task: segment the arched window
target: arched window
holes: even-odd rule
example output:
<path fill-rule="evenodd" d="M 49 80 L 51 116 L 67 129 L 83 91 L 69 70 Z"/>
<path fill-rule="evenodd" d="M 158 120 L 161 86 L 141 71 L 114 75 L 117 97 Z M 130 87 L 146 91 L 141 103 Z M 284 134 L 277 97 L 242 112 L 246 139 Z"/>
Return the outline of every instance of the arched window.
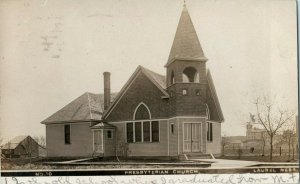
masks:
<path fill-rule="evenodd" d="M 171 82 L 171 85 L 175 83 L 175 79 L 174 72 L 173 70 L 171 73 L 171 80 L 170 78 Z"/>
<path fill-rule="evenodd" d="M 151 119 L 151 114 L 149 109 L 142 101 L 137 107 L 134 112 L 134 117 L 133 115 L 134 120 L 144 120 Z"/>
<path fill-rule="evenodd" d="M 199 75 L 196 69 L 192 67 L 188 67 L 184 69 L 183 72 L 183 82 L 191 82 L 198 83 L 199 81 Z"/>

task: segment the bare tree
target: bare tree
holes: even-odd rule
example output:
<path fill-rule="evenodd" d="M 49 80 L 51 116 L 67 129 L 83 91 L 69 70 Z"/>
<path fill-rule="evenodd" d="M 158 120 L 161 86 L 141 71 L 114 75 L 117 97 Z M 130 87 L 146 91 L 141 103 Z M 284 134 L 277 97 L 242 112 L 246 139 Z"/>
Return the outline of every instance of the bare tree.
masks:
<path fill-rule="evenodd" d="M 288 144 L 288 159 L 291 160 L 291 151 L 293 156 L 292 159 L 293 161 L 295 158 L 295 148 L 297 141 L 296 124 L 296 122 L 292 121 L 288 121 L 290 122 L 286 124 L 285 129 L 282 134 L 282 139 L 281 143 Z"/>
<path fill-rule="evenodd" d="M 45 147 L 46 147 L 46 138 L 43 136 L 36 136 L 33 138 L 40 146 Z"/>
<path fill-rule="evenodd" d="M 265 146 L 266 148 L 268 134 L 267 134 L 264 132 L 263 131 L 261 136 L 262 146 L 262 156 L 265 156 Z"/>
<path fill-rule="evenodd" d="M 260 124 L 266 131 L 268 136 L 269 136 L 270 142 L 270 161 L 272 161 L 273 157 L 273 145 L 274 137 L 278 132 L 285 124 L 291 120 L 295 113 L 293 113 L 285 109 L 284 110 L 279 107 L 280 106 L 274 104 L 272 100 L 270 100 L 270 98 L 265 96 L 264 98 L 257 97 L 254 103 L 256 107 L 256 111 L 257 121 L 256 123 Z"/>
<path fill-rule="evenodd" d="M 229 144 L 228 137 L 227 139 L 225 132 L 222 137 L 222 142 L 221 140 L 222 148 L 222 155 L 225 156 L 225 146 Z"/>

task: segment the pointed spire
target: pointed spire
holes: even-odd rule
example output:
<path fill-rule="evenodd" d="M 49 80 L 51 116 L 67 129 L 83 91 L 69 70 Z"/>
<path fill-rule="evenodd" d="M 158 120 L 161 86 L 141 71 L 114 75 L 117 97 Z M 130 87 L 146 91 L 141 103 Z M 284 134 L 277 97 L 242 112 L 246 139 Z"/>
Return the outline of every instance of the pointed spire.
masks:
<path fill-rule="evenodd" d="M 184 0 L 184 4 L 180 19 L 178 25 L 177 29 L 173 43 L 169 56 L 168 63 L 164 66 L 167 66 L 171 63 L 176 59 L 187 60 L 195 60 L 204 61 L 208 60 L 205 57 L 197 35 L 190 17 Z"/>

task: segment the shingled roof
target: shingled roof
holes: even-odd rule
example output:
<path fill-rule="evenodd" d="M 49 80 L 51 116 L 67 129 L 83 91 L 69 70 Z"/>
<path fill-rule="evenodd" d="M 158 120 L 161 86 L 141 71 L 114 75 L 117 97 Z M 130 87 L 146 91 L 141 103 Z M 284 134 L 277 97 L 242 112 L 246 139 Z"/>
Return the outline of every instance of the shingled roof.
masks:
<path fill-rule="evenodd" d="M 13 139 L 9 141 L 0 148 L 2 149 L 15 149 L 22 141 L 28 137 L 30 136 L 26 136 L 22 135 L 23 136 L 18 136 L 13 138 Z"/>
<path fill-rule="evenodd" d="M 188 60 L 194 60 L 205 61 L 207 60 L 204 54 L 197 35 L 187 9 L 184 5 L 181 15 L 177 29 L 173 43 L 169 56 L 168 63 L 164 66 L 167 66 L 172 63 L 175 59 Z"/>
<path fill-rule="evenodd" d="M 160 86 L 164 89 L 168 88 L 166 86 L 166 78 L 165 76 L 152 71 L 144 67 L 140 66 L 143 71 L 147 74 Z"/>
<path fill-rule="evenodd" d="M 84 121 L 101 120 L 104 109 L 104 95 L 102 94 L 95 94 L 87 92 L 82 95 L 76 99 L 71 102 L 67 105 L 49 117 L 40 123 L 47 124 L 52 123 L 69 122 Z M 117 95 L 114 93 L 111 94 L 111 99 L 113 99 Z"/>

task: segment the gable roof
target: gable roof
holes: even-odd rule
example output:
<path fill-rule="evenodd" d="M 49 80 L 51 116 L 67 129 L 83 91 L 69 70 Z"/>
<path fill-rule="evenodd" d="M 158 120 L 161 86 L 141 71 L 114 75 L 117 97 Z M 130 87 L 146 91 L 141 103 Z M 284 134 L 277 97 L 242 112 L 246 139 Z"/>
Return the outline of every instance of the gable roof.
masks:
<path fill-rule="evenodd" d="M 5 144 L 3 145 L 1 149 L 15 149 L 22 141 L 28 137 L 30 136 L 26 136 L 22 135 L 23 136 L 18 136 L 13 138 L 13 139 L 9 141 Z"/>
<path fill-rule="evenodd" d="M 103 116 L 104 118 L 108 116 L 113 109 L 118 103 L 119 101 L 125 93 L 137 76 L 141 73 L 145 74 L 146 77 L 157 86 L 159 90 L 164 94 L 162 97 L 163 98 L 169 98 L 169 95 L 166 90 L 166 77 L 157 73 L 154 72 L 141 66 L 138 66 L 134 73 L 131 76 L 124 86 L 122 88 L 118 94 L 113 102 L 104 114 Z"/>
<path fill-rule="evenodd" d="M 152 81 L 157 83 L 155 84 L 158 84 L 162 89 L 166 89 L 167 87 L 166 82 L 166 78 L 165 76 L 152 71 L 144 67 L 140 66 L 141 67 L 141 71 L 142 69 L 147 76 L 148 74 L 148 77 L 152 80 L 154 80 Z"/>
<path fill-rule="evenodd" d="M 190 60 L 194 60 L 205 61 L 207 60 L 204 54 L 197 35 L 187 9 L 185 5 L 184 7 L 181 14 L 181 15 L 176 32 L 172 47 L 170 52 L 168 61 L 166 65 L 164 66 L 167 66 L 172 63 L 175 59 Z"/>
<path fill-rule="evenodd" d="M 45 124 L 54 123 L 65 122 L 86 121 L 97 120 L 101 120 L 104 109 L 104 95 L 102 94 L 95 94 L 87 92 L 82 95 L 74 100 L 58 111 L 40 123 Z M 111 99 L 113 99 L 115 95 L 117 94 L 113 93 L 111 95 Z"/>
<path fill-rule="evenodd" d="M 215 106 L 219 116 L 220 121 L 223 122 L 225 120 L 223 114 L 218 98 L 215 88 L 212 77 L 210 71 L 211 70 L 207 70 L 207 78 L 209 89 L 209 91 L 213 99 L 214 103 Z"/>

